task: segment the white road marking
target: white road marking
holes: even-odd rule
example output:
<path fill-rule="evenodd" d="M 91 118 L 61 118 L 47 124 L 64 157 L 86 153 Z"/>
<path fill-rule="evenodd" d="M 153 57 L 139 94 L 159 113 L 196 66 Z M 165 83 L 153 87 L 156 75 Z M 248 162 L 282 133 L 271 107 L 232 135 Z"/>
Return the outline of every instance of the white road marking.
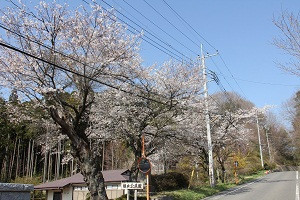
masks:
<path fill-rule="evenodd" d="M 300 200 L 299 197 L 299 174 L 297 170 L 296 173 L 296 195 L 295 200 Z"/>
<path fill-rule="evenodd" d="M 220 198 L 232 193 L 239 190 L 252 184 L 257 182 L 262 179 L 264 178 L 259 178 L 261 179 L 258 179 L 245 185 L 240 187 L 236 189 L 226 193 L 222 195 L 218 196 L 212 199 L 215 200 L 220 199 Z M 298 200 L 300 199 L 295 199 Z"/>

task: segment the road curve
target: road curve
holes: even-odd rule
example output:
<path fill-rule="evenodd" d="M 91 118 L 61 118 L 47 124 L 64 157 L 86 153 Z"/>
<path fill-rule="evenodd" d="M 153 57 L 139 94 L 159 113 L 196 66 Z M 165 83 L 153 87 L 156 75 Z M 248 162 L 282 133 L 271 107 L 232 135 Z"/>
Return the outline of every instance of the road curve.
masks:
<path fill-rule="evenodd" d="M 239 186 L 223 192 L 211 197 L 204 199 L 207 200 L 299 200 L 299 175 L 298 171 L 289 171 L 285 172 L 278 172 L 272 173 L 267 175 L 262 178 L 250 183 Z"/>

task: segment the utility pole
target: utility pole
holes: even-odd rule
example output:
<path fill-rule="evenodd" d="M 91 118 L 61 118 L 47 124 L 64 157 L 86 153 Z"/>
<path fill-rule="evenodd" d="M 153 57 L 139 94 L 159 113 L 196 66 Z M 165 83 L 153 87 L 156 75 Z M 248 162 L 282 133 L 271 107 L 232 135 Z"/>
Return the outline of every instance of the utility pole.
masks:
<path fill-rule="evenodd" d="M 264 168 L 264 164 L 263 160 L 262 149 L 261 144 L 260 131 L 258 119 L 257 110 L 256 113 L 256 122 L 257 124 L 258 138 L 259 145 L 260 155 L 262 168 Z"/>
<path fill-rule="evenodd" d="M 205 58 L 217 55 L 217 54 L 212 55 L 208 55 L 204 56 L 203 53 L 202 44 L 201 46 L 201 64 L 203 71 L 204 88 L 204 92 L 205 110 L 205 118 L 206 122 L 207 138 L 208 148 L 209 166 L 209 178 L 211 187 L 213 187 L 215 186 L 214 167 L 213 156 L 213 152 L 211 136 L 210 122 L 209 111 L 208 98 L 207 79 L 205 62 Z"/>
<path fill-rule="evenodd" d="M 266 128 L 265 129 L 266 136 L 268 149 L 269 157 L 270 162 L 271 160 L 271 153 L 269 141 L 268 134 L 268 130 L 270 129 Z"/>

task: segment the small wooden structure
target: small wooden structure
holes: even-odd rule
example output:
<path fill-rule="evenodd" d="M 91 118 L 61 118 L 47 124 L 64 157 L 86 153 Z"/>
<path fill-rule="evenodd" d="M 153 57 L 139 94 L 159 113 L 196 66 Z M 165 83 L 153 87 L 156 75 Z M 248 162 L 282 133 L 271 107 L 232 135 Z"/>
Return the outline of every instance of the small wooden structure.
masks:
<path fill-rule="evenodd" d="M 79 173 L 70 177 L 50 182 L 35 186 L 33 190 L 42 190 L 46 191 L 47 200 L 85 200 L 88 193 L 88 189 L 81 173 Z M 102 172 L 104 177 L 106 188 L 107 195 L 109 199 L 114 199 L 119 197 L 124 194 L 124 190 L 121 189 L 121 183 L 129 181 L 130 171 L 122 169 L 124 170 L 110 170 Z"/>

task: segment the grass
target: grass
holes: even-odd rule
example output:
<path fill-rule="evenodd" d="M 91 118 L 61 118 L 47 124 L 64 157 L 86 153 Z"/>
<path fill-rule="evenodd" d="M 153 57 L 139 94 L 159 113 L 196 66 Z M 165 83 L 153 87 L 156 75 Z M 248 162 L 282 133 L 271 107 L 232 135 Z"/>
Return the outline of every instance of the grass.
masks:
<path fill-rule="evenodd" d="M 262 171 L 259 171 L 253 174 L 249 175 L 247 175 L 239 176 L 239 184 L 242 184 L 256 179 L 261 177 L 265 175 L 265 170 L 260 170 Z"/>
<path fill-rule="evenodd" d="M 215 186 L 217 187 L 211 188 L 211 187 L 207 185 L 199 187 L 195 187 L 191 189 L 185 189 L 167 192 L 163 192 L 163 195 L 166 196 L 170 196 L 174 197 L 174 200 L 195 200 L 202 199 L 208 196 L 210 196 L 217 193 L 233 187 L 236 185 L 232 183 L 228 183 L 226 184 L 219 184 Z"/>
<path fill-rule="evenodd" d="M 221 183 L 223 184 L 218 184 L 213 188 L 212 188 L 208 185 L 201 186 L 190 188 L 192 189 L 185 189 L 173 191 L 168 191 L 162 192 L 157 196 L 171 196 L 176 200 L 198 200 L 215 194 L 220 192 L 231 188 L 237 186 L 235 183 Z M 265 173 L 265 171 L 260 171 L 251 175 L 245 175 L 239 176 L 239 184 L 243 184 L 247 182 L 251 181 L 263 176 Z"/>

